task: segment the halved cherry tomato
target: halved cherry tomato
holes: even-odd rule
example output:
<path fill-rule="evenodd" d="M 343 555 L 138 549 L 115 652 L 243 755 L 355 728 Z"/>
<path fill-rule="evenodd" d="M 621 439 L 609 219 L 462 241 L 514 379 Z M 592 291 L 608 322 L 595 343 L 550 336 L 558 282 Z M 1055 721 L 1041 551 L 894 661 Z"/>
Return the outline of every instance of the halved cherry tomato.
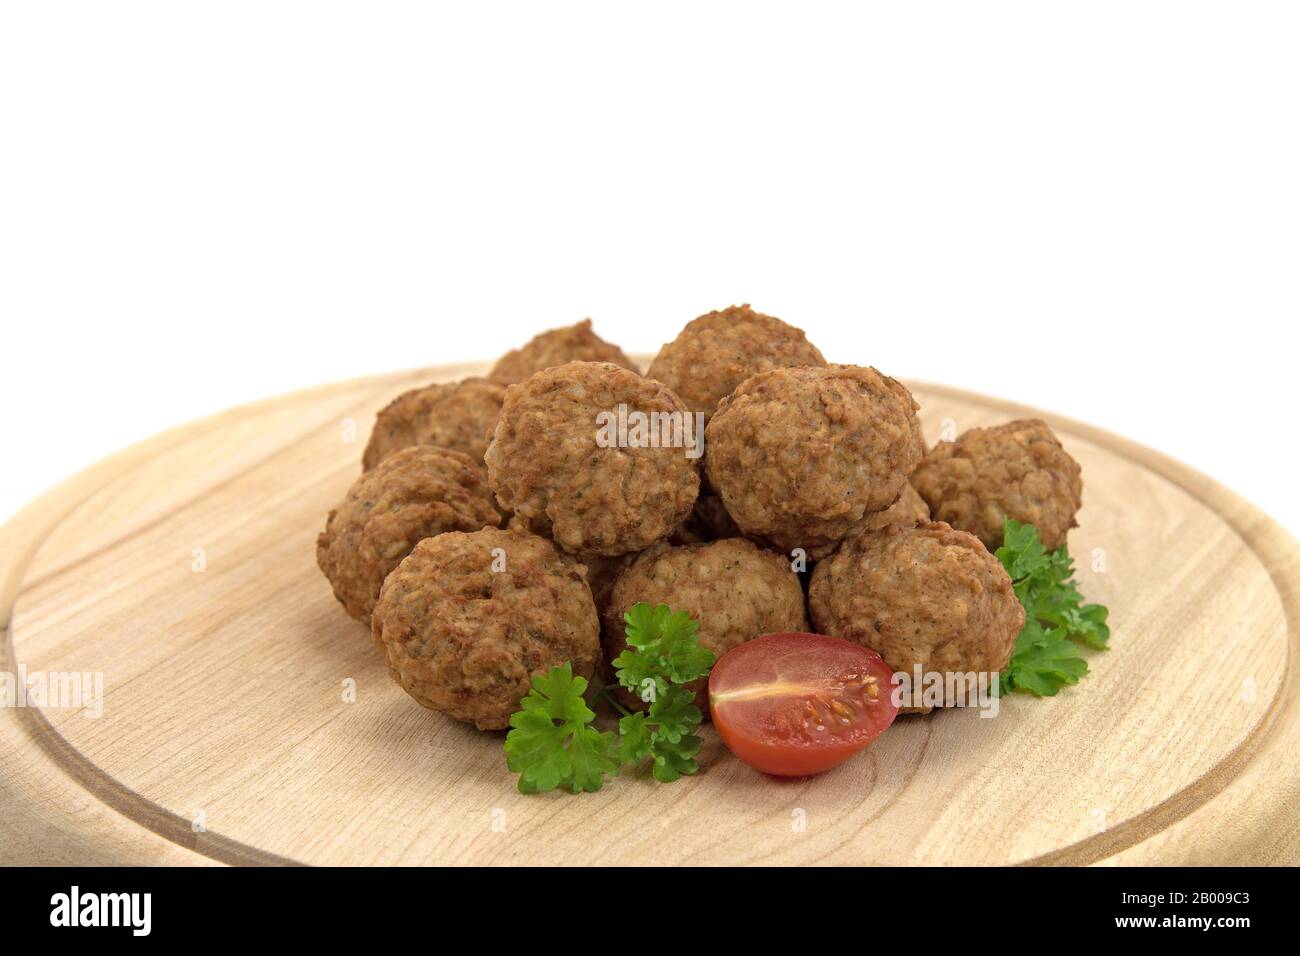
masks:
<path fill-rule="evenodd" d="M 762 636 L 732 648 L 715 663 L 709 679 L 709 701 L 713 722 L 724 743 L 735 755 L 759 771 L 780 776 L 804 776 L 824 772 L 863 750 L 892 723 L 898 711 L 891 699 L 893 673 L 876 652 L 844 639 L 809 633 L 781 633 Z"/>

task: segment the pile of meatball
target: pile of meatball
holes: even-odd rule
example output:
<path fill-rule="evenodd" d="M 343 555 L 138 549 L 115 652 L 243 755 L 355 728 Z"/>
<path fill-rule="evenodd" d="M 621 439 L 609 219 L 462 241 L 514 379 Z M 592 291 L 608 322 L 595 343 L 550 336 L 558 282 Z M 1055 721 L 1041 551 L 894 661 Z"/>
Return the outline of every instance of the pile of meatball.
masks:
<path fill-rule="evenodd" d="M 485 730 L 504 729 L 537 674 L 569 661 L 575 673 L 601 683 L 625 644 L 623 614 L 637 602 L 669 605 L 698 619 L 700 642 L 718 655 L 765 633 L 813 630 L 864 644 L 896 671 L 934 673 L 998 672 L 1006 667 L 1025 616 L 995 551 L 1007 516 L 1034 525 L 1048 549 L 1063 543 L 1081 504 L 1081 470 L 1043 421 L 1027 419 L 970 431 L 927 450 L 910 390 L 872 367 L 828 363 L 800 329 L 743 305 L 699 316 L 666 344 L 643 373 L 618 347 L 596 336 L 589 321 L 543 333 L 499 360 L 487 376 L 409 390 L 379 412 L 363 457 L 363 473 L 329 517 L 317 541 L 317 561 L 347 614 L 367 625 L 393 679 L 420 704 Z M 600 418 L 622 408 L 704 422 L 702 456 L 667 443 L 598 441 Z"/>

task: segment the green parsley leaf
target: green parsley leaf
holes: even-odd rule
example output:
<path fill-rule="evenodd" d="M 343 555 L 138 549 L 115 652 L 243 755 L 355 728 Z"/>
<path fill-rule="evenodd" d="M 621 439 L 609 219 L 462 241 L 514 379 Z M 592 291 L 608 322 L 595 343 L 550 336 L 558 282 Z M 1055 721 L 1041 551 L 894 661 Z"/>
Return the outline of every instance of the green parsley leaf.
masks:
<path fill-rule="evenodd" d="M 651 730 L 647 723 L 647 714 L 642 711 L 624 716 L 619 722 L 620 758 L 623 763 L 639 763 L 650 755 L 652 744 Z"/>
<path fill-rule="evenodd" d="M 612 663 L 619 683 L 643 701 L 649 703 L 667 690 L 668 682 L 663 673 L 661 663 L 651 656 L 640 654 L 632 647 L 619 654 Z"/>
<path fill-rule="evenodd" d="M 702 722 L 702 713 L 694 703 L 695 695 L 689 689 L 681 687 L 672 687 L 668 693 L 655 701 L 651 706 L 649 712 L 649 720 L 657 726 L 655 737 L 677 745 L 684 737 L 692 735 L 694 731 Z"/>
<path fill-rule="evenodd" d="M 1024 690 L 1036 696 L 1055 696 L 1062 686 L 1076 684 L 1088 671 L 1087 662 L 1080 656 L 1076 645 L 1067 638 L 1060 629 L 1045 630 L 1038 621 L 1029 620 L 1018 638 L 1011 662 L 1001 679 L 1002 690 Z"/>
<path fill-rule="evenodd" d="M 1002 690 L 1022 689 L 1037 696 L 1054 696 L 1063 685 L 1074 684 L 1089 670 L 1087 664 L 1078 651 L 1076 643 L 1096 649 L 1105 649 L 1110 635 L 1106 607 L 1085 603 L 1074 580 L 1074 565 L 1065 544 L 1050 553 L 1044 548 L 1034 526 L 1006 518 L 1004 525 L 1004 545 L 995 553 L 1012 579 L 1015 592 L 1026 611 L 1026 624 L 1018 638 L 1011 660 L 1000 682 Z"/>
<path fill-rule="evenodd" d="M 1050 563 L 1045 549 L 1038 537 L 1036 529 L 1032 525 L 1022 524 L 1007 517 L 1004 521 L 1004 545 L 995 553 L 1013 580 L 1018 581 L 1042 570 Z"/>
<path fill-rule="evenodd" d="M 639 763 L 650 758 L 654 778 L 668 783 L 699 770 L 695 758 L 702 744 L 695 732 L 703 718 L 692 691 L 682 685 L 707 676 L 716 659 L 712 652 L 698 644 L 699 623 L 683 611 L 674 611 L 667 606 L 637 603 L 626 614 L 628 648 L 612 662 L 620 685 L 650 704 L 648 713 L 629 714 L 620 721 L 621 756 L 625 763 Z"/>
<path fill-rule="evenodd" d="M 614 733 L 602 733 L 590 725 L 595 715 L 582 698 L 588 686 L 585 678 L 573 675 L 571 665 L 566 662 L 545 674 L 535 675 L 529 692 L 521 702 L 521 710 L 512 715 L 504 748 L 509 769 L 520 774 L 517 788 L 524 793 L 535 793 L 565 787 L 574 793 L 600 790 L 606 774 L 618 774 L 618 747 Z"/>
<path fill-rule="evenodd" d="M 697 735 L 689 735 L 676 744 L 658 741 L 653 752 L 654 762 L 652 766 L 652 776 L 660 782 L 672 783 L 684 775 L 694 775 L 698 770 L 698 765 L 694 758 L 700 749 L 702 742 Z"/>
<path fill-rule="evenodd" d="M 694 758 L 700 749 L 702 741 L 693 731 L 702 723 L 702 713 L 694 702 L 694 694 L 687 688 L 675 686 L 651 705 L 647 722 L 652 724 L 650 754 L 653 760 L 652 775 L 661 782 L 672 782 L 684 775 L 691 775 L 697 772 L 698 766 Z"/>
<path fill-rule="evenodd" d="M 707 676 L 716 659 L 712 652 L 698 644 L 699 623 L 684 611 L 674 611 L 666 605 L 652 606 L 643 602 L 635 605 L 625 614 L 628 647 L 613 662 L 620 684 L 648 702 L 666 693 L 671 684 L 682 684 Z"/>
<path fill-rule="evenodd" d="M 658 698 L 647 713 L 634 713 L 623 718 L 620 723 L 621 756 L 625 763 L 639 763 L 650 757 L 652 775 L 661 782 L 673 782 L 681 776 L 694 774 L 699 768 L 694 758 L 699 752 L 702 741 L 694 732 L 702 720 L 702 714 L 694 704 L 694 696 L 689 690 L 675 685 L 665 696 Z"/>

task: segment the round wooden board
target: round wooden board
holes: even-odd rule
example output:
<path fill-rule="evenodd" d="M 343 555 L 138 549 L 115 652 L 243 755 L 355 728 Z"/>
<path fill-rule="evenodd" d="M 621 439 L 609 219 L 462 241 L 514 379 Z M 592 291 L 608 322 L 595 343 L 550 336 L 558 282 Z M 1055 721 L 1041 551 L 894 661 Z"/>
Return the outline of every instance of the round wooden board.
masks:
<path fill-rule="evenodd" d="M 598 794 L 520 796 L 504 765 L 500 734 L 482 734 L 417 706 L 390 681 L 362 626 L 344 616 L 314 564 L 314 536 L 354 477 L 373 412 L 402 389 L 479 370 L 456 366 L 332 385 L 240 408 L 171 432 L 108 459 L 50 492 L 0 530 L 0 672 L 92 672 L 104 675 L 102 715 L 57 707 L 0 709 L 0 863 L 558 863 L 717 864 L 1292 863 L 1300 862 L 1300 715 L 1292 685 L 1300 594 L 1300 553 L 1293 539 L 1251 505 L 1183 465 L 1096 429 L 1044 414 L 1084 468 L 1086 505 L 1070 541 L 1086 596 L 1111 607 L 1112 650 L 1090 655 L 1091 675 L 1053 699 L 1007 698 L 994 720 L 969 710 L 903 718 L 863 756 L 819 778 L 785 782 L 763 777 L 731 758 L 707 729 L 701 774 L 666 787 L 637 774 L 616 779 Z M 1004 402 L 922 384 L 913 385 L 931 441 L 949 418 L 958 430 L 1035 412 Z"/>

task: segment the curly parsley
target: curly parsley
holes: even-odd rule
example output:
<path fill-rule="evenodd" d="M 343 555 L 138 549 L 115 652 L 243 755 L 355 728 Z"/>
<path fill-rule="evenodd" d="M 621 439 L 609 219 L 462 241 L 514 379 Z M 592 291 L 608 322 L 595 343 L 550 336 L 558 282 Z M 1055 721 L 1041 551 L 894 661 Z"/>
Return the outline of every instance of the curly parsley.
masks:
<path fill-rule="evenodd" d="M 684 611 L 672 611 L 668 606 L 639 603 L 626 614 L 628 648 L 613 661 L 619 684 L 650 704 L 648 713 L 626 713 L 620 722 L 621 756 L 625 763 L 639 763 L 650 757 L 654 778 L 666 783 L 698 771 L 695 758 L 702 742 L 694 732 L 702 721 L 702 713 L 694 703 L 695 693 L 682 685 L 707 675 L 715 662 L 713 653 L 697 644 L 699 624 Z"/>
<path fill-rule="evenodd" d="M 1109 640 L 1108 609 L 1101 605 L 1085 604 L 1073 578 L 1074 566 L 1065 544 L 1050 553 L 1043 545 L 1034 526 L 1006 518 L 1004 525 L 1004 545 L 995 553 L 1012 579 L 1015 592 L 1026 612 L 1026 624 L 1017 639 L 1012 658 L 1000 678 L 1001 691 L 1023 690 L 1036 696 L 1055 696 L 1062 686 L 1076 684 L 1088 671 L 1088 664 L 1079 652 L 1079 644 L 1096 649 L 1106 649 Z"/>
<path fill-rule="evenodd" d="M 521 710 L 511 716 L 505 748 L 509 770 L 520 773 L 518 788 L 522 793 L 534 793 L 564 787 L 574 793 L 599 790 L 607 773 L 617 774 L 619 768 L 618 745 L 613 733 L 599 731 L 590 725 L 596 715 L 586 704 L 583 696 L 589 683 L 582 677 L 573 675 L 570 663 L 566 662 L 543 675 L 535 676 L 529 693 L 521 702 Z"/>

